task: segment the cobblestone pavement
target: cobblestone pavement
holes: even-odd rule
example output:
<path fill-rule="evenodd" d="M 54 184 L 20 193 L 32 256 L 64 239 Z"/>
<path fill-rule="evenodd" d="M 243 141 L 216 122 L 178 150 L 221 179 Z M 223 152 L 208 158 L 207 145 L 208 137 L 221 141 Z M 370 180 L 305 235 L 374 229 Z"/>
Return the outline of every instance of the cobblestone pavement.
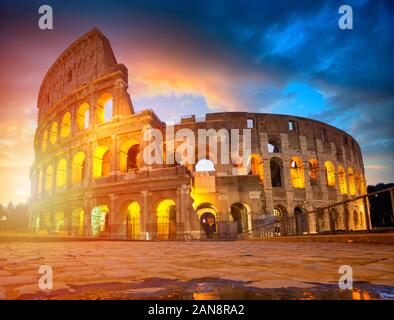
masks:
<path fill-rule="evenodd" d="M 195 283 L 192 291 L 197 292 L 195 287 L 214 281 L 222 281 L 222 285 L 242 284 L 242 288 L 269 289 L 300 288 L 304 290 L 319 285 L 337 285 L 339 277 L 338 270 L 341 265 L 350 265 L 353 269 L 354 282 L 366 282 L 374 286 L 387 286 L 394 289 L 394 246 L 390 245 L 347 243 L 314 243 L 247 241 L 225 242 L 137 242 L 115 241 L 83 241 L 79 242 L 0 242 L 0 299 L 56 298 L 147 298 L 160 296 L 163 290 L 167 290 L 164 297 L 171 298 L 168 289 L 172 288 L 173 292 L 185 290 L 189 290 L 190 283 Z M 53 269 L 53 291 L 43 292 L 38 288 L 39 269 L 40 265 L 50 265 Z M 101 292 L 104 288 L 111 288 L 112 296 L 95 296 L 94 292 Z"/>

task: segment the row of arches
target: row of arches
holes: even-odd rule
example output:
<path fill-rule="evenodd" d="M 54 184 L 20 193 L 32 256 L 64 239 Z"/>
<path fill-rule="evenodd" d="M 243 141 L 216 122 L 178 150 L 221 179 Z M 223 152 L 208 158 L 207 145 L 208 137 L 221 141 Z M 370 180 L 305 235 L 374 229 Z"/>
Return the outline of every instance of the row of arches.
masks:
<path fill-rule="evenodd" d="M 59 141 L 57 140 L 70 136 L 72 127 L 72 115 L 68 110 L 62 117 L 59 124 L 57 120 L 55 120 L 50 124 L 49 128 L 44 131 L 41 137 L 41 151 L 45 152 L 49 144 L 54 145 Z M 112 95 L 108 93 L 104 93 L 98 100 L 95 107 L 96 124 L 108 121 L 112 119 L 113 111 L 113 102 Z M 90 117 L 91 110 L 90 106 L 86 101 L 77 108 L 74 118 L 76 130 L 81 131 L 89 127 L 91 120 L 91 115 Z"/>
<path fill-rule="evenodd" d="M 357 193 L 361 194 L 361 193 L 365 192 L 363 185 L 363 178 L 361 174 L 356 174 L 351 167 L 348 167 L 347 172 L 342 165 L 339 165 L 337 171 L 331 161 L 326 161 L 324 164 L 325 180 L 326 185 L 330 187 L 335 187 L 337 183 L 336 173 L 338 176 L 339 194 L 347 194 L 354 195 Z M 296 156 L 291 158 L 290 163 L 290 178 L 292 187 L 297 188 L 305 188 L 305 171 L 304 164 L 301 158 Z M 277 157 L 273 157 L 270 161 L 271 181 L 273 187 L 283 187 L 283 160 Z M 319 162 L 315 159 L 310 159 L 308 162 L 308 174 L 312 185 L 319 184 L 320 177 L 319 176 Z"/>

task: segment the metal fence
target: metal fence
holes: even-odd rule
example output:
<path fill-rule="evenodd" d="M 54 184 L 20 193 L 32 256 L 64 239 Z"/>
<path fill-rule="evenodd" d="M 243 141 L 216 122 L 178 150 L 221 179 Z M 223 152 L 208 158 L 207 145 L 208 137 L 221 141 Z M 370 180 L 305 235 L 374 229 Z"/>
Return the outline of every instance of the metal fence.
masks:
<path fill-rule="evenodd" d="M 314 234 L 335 234 L 361 232 L 394 231 L 394 187 L 373 192 L 360 196 L 309 211 L 296 215 L 281 217 L 277 217 L 269 219 L 253 220 L 251 230 L 244 231 L 244 234 L 248 234 L 254 237 L 263 237 L 286 236 Z M 381 216 L 385 217 L 383 218 L 384 225 L 380 225 L 372 222 Z M 351 210 L 356 206 L 357 210 Z"/>

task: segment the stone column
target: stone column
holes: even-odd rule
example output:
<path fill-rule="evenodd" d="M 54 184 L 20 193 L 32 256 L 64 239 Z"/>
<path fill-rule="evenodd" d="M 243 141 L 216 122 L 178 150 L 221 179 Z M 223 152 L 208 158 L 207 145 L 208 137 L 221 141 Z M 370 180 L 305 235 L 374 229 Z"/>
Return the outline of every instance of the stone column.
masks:
<path fill-rule="evenodd" d="M 147 191 L 141 191 L 142 199 L 141 207 L 142 205 L 142 207 L 140 219 L 140 227 L 141 239 L 146 239 L 146 233 L 150 231 L 149 228 L 150 221 L 149 212 L 150 212 L 149 205 L 149 192 Z"/>

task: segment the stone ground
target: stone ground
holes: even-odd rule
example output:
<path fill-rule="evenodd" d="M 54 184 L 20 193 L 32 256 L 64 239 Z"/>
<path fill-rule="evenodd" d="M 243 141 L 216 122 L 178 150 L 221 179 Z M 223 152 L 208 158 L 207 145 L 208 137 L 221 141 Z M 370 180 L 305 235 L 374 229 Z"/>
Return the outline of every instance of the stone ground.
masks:
<path fill-rule="evenodd" d="M 338 270 L 341 265 L 350 265 L 353 269 L 354 283 L 369 286 L 364 293 L 358 290 L 359 298 L 383 298 L 372 292 L 375 287 L 386 292 L 386 298 L 394 298 L 394 246 L 385 244 L 302 242 L 258 241 L 210 242 L 138 242 L 116 241 L 77 241 L 73 242 L 0 242 L 0 299 L 40 299 L 44 298 L 57 299 L 99 299 L 114 298 L 118 299 L 153 298 L 175 299 L 182 298 L 274 298 L 293 297 L 287 290 L 297 290 L 296 298 L 327 298 L 357 298 L 354 293 L 350 296 L 316 295 L 316 288 L 330 288 L 336 290 L 339 277 Z M 40 265 L 50 265 L 53 269 L 54 289 L 43 293 L 38 287 L 38 270 Z M 220 288 L 223 294 L 216 294 Z M 284 292 L 288 292 L 283 296 L 279 295 Z"/>

